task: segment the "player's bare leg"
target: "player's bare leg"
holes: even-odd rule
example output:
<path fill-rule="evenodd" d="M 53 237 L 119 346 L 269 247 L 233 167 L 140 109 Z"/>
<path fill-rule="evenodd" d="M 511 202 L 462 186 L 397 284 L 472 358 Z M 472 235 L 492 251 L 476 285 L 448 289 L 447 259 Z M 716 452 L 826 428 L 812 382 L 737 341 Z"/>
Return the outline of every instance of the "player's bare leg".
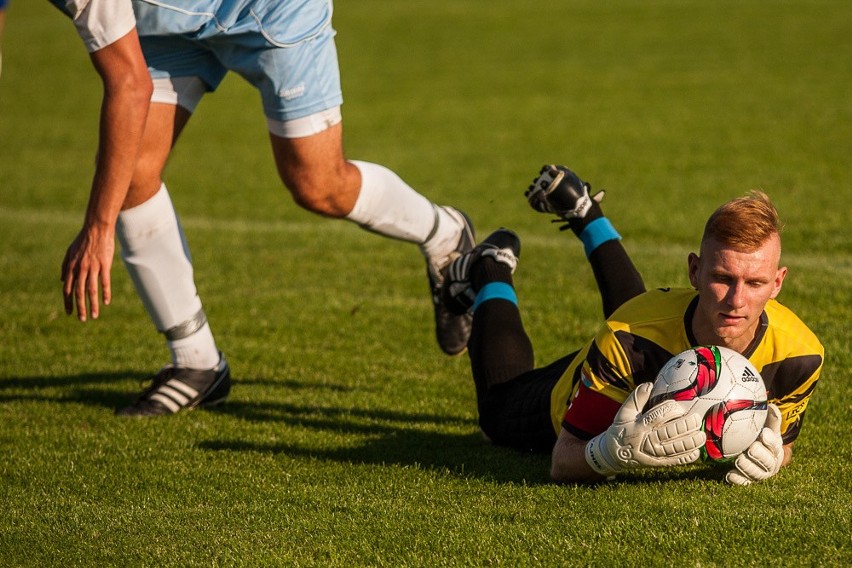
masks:
<path fill-rule="evenodd" d="M 295 202 L 302 207 L 314 213 L 335 218 L 342 218 L 351 212 L 354 207 L 360 191 L 361 175 L 357 167 L 344 159 L 342 147 L 341 122 L 323 131 L 313 135 L 297 138 L 283 138 L 270 134 L 273 153 L 280 177 L 291 193 Z"/>
<path fill-rule="evenodd" d="M 230 372 L 226 361 L 217 348 L 195 287 L 191 259 L 184 234 L 161 176 L 172 147 L 191 115 L 190 111 L 176 105 L 152 103 L 141 151 L 130 189 L 117 225 L 122 258 L 146 310 L 157 328 L 166 338 L 172 362 L 161 370 L 134 403 L 120 410 L 118 414 L 126 416 L 151 416 L 171 414 L 184 409 L 217 404 L 224 401 L 230 390 Z"/>
<path fill-rule="evenodd" d="M 188 110 L 176 105 L 157 103 L 151 103 L 149 110 L 145 133 L 133 177 L 122 210 L 126 210 L 146 202 L 158 192 L 162 183 L 162 174 L 172 149 L 183 129 L 189 121 L 191 114 Z"/>
<path fill-rule="evenodd" d="M 298 204 L 308 210 L 324 216 L 349 219 L 367 230 L 384 236 L 418 244 L 426 260 L 435 313 L 437 338 L 440 346 L 447 354 L 457 354 L 465 349 L 470 332 L 471 317 L 467 314 L 457 315 L 445 310 L 439 294 L 446 268 L 453 259 L 471 249 L 474 244 L 473 230 L 469 221 L 462 213 L 450 207 L 439 207 L 414 190 L 394 173 L 380 165 L 358 161 L 346 161 L 342 146 L 342 123 L 337 123 L 315 134 L 290 138 L 270 134 L 273 151 L 280 176 Z"/>

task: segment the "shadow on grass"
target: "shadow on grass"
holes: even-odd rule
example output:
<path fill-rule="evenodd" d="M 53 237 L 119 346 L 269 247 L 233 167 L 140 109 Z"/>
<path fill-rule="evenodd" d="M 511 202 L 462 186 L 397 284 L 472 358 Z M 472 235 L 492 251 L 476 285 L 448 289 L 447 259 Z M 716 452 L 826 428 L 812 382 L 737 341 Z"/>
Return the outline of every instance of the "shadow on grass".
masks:
<path fill-rule="evenodd" d="M 457 434 L 399 428 L 395 431 L 361 440 L 357 444 L 331 448 L 313 448 L 287 442 L 273 443 L 262 443 L 238 441 L 205 441 L 198 444 L 199 449 L 221 452 L 251 452 L 281 454 L 294 459 L 307 458 L 345 464 L 364 465 L 412 467 L 465 478 L 475 478 L 497 483 L 508 483 L 534 486 L 548 483 L 549 456 L 523 453 L 490 445 L 478 434 Z"/>
<path fill-rule="evenodd" d="M 288 428 L 339 434 L 341 443 L 336 447 L 317 447 L 285 440 L 271 443 L 235 440 L 207 440 L 196 444 L 199 449 L 220 452 L 252 452 L 286 456 L 293 459 L 306 458 L 345 464 L 412 467 L 468 478 L 474 478 L 496 483 L 535 486 L 549 484 L 550 455 L 523 452 L 490 444 L 478 433 L 454 433 L 438 431 L 450 426 L 467 430 L 477 429 L 474 421 L 464 417 L 383 409 L 342 408 L 273 403 L 230 403 L 217 411 L 245 419 L 280 423 L 283 427 L 282 438 L 286 438 Z M 607 487 L 677 481 L 721 480 L 725 473 L 716 469 L 691 467 L 643 471 L 619 477 L 615 483 L 606 483 Z"/>
<path fill-rule="evenodd" d="M 126 394 L 93 387 L 132 380 L 141 386 L 151 375 L 132 371 L 113 371 L 108 373 L 87 373 L 63 376 L 49 376 L 15 377 L 0 379 L 0 402 L 25 401 L 70 402 L 109 408 L 114 408 L 132 401 L 136 392 Z M 61 389 L 60 395 L 45 392 L 52 389 Z"/>
<path fill-rule="evenodd" d="M 447 428 L 476 430 L 476 423 L 469 418 L 444 414 L 377 408 L 373 409 L 328 407 L 268 402 L 250 403 L 231 402 L 215 411 L 236 416 L 244 420 L 280 423 L 283 428 L 282 437 L 286 437 L 286 429 L 311 430 L 322 433 L 340 435 L 339 447 L 318 447 L 285 441 L 272 443 L 263 443 L 235 440 L 212 440 L 199 443 L 198 448 L 215 451 L 231 451 L 282 454 L 292 458 L 308 458 L 350 464 L 416 467 L 467 477 L 475 477 L 502 483 L 520 483 L 531 485 L 547 483 L 549 456 L 529 454 L 492 446 L 478 433 L 451 433 L 439 431 Z"/>
<path fill-rule="evenodd" d="M 134 401 L 142 390 L 149 385 L 152 374 L 126 370 L 61 376 L 45 376 L 11 377 L 0 379 L 0 403 L 18 401 L 49 402 L 69 402 L 114 409 L 124 406 Z M 337 384 L 290 380 L 264 379 L 239 379 L 238 385 L 269 386 L 285 389 L 289 392 L 304 390 L 322 390 L 334 392 L 349 392 L 355 390 L 351 387 Z M 227 412 L 247 419 L 265 419 L 263 405 L 242 404 L 239 412 Z M 96 387 L 131 381 L 131 387 L 123 393 Z"/>
<path fill-rule="evenodd" d="M 198 449 L 219 452 L 249 452 L 281 454 L 294 458 L 307 458 L 349 464 L 414 467 L 467 478 L 475 478 L 493 482 L 535 486 L 549 483 L 549 455 L 528 453 L 491 445 L 478 433 L 453 433 L 438 431 L 447 428 L 476 429 L 475 421 L 465 417 L 442 414 L 383 409 L 324 407 L 271 402 L 240 402 L 231 400 L 226 404 L 205 411 L 252 422 L 278 423 L 287 428 L 339 434 L 341 443 L 338 447 L 312 447 L 289 442 L 265 443 L 235 440 L 207 440 L 197 444 Z M 32 376 L 0 379 L 0 403 L 18 401 L 68 402 L 115 409 L 131 402 L 139 392 L 116 392 L 96 387 L 132 379 L 141 384 L 150 378 L 149 374 L 125 371 L 90 373 L 59 377 Z M 651 470 L 623 476 L 606 486 L 611 488 L 626 485 L 684 480 L 723 480 L 724 468 L 677 468 L 669 470 Z M 356 390 L 341 385 L 258 379 L 255 384 L 268 382 L 288 389 L 328 389 L 334 391 Z M 60 388 L 59 393 L 44 392 Z"/>

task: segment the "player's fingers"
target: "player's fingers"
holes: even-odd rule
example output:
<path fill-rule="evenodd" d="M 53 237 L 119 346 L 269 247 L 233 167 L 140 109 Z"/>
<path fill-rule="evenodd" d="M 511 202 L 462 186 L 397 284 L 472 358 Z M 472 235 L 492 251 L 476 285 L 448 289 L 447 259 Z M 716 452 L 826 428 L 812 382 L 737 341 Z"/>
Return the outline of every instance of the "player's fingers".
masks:
<path fill-rule="evenodd" d="M 679 463 L 690 463 L 698 459 L 700 451 L 706 440 L 706 434 L 698 428 L 697 415 L 688 415 L 668 423 L 661 427 L 654 430 L 643 445 L 644 452 L 657 457 L 680 457 L 686 460 Z"/>
<path fill-rule="evenodd" d="M 104 305 L 109 305 L 111 301 L 111 279 L 109 270 L 106 270 L 101 273 L 100 277 L 102 289 L 102 297 Z"/>
<path fill-rule="evenodd" d="M 768 451 L 762 444 L 757 443 L 752 445 L 746 453 L 740 455 L 734 463 L 737 470 L 743 475 L 753 481 L 758 481 L 766 479 L 771 476 L 771 463 L 775 460 Z"/>
<path fill-rule="evenodd" d="M 736 469 L 731 469 L 726 475 L 725 479 L 729 484 L 741 486 L 745 486 L 751 484 L 752 480 L 745 476 L 739 471 Z"/>
<path fill-rule="evenodd" d="M 682 438 L 689 438 L 697 435 L 701 438 L 706 438 L 704 432 L 700 431 L 702 422 L 700 417 L 695 413 L 671 419 L 655 429 L 660 441 L 675 440 Z"/>
<path fill-rule="evenodd" d="M 666 466 L 678 466 L 690 464 L 698 460 L 701 454 L 700 449 L 697 448 L 690 451 L 666 454 L 662 452 L 655 454 L 645 447 L 642 450 L 646 457 L 645 465 L 657 467 Z"/>
<path fill-rule="evenodd" d="M 695 459 L 699 458 L 700 448 L 704 445 L 705 439 L 703 433 L 699 432 L 689 436 L 683 437 L 660 444 L 655 449 L 656 455 L 669 457 L 690 455 L 695 453 Z"/>
<path fill-rule="evenodd" d="M 783 445 L 783 441 L 779 433 L 773 429 L 768 427 L 764 427 L 759 436 L 759 440 L 768 448 L 771 453 L 775 454 L 780 450 Z"/>
<path fill-rule="evenodd" d="M 766 445 L 760 442 L 751 445 L 747 451 L 748 458 L 762 469 L 766 471 L 770 470 L 774 464 L 775 458 L 774 454 Z"/>
<path fill-rule="evenodd" d="M 653 387 L 652 383 L 646 382 L 641 384 L 634 389 L 628 398 L 632 400 L 634 405 L 640 410 L 644 408 L 650 398 L 650 394 Z"/>
<path fill-rule="evenodd" d="M 690 431 L 675 437 L 670 438 L 660 443 L 666 455 L 672 455 L 686 453 L 703 447 L 706 441 L 706 434 L 702 431 Z"/>
<path fill-rule="evenodd" d="M 69 254 L 67 251 L 61 264 L 61 270 L 60 281 L 65 282 L 67 278 L 68 269 L 69 261 Z"/>
<path fill-rule="evenodd" d="M 63 288 L 63 296 L 64 308 L 67 315 L 71 315 L 73 313 L 74 303 L 73 293 L 74 279 L 72 276 L 68 275 L 64 281 Z"/>
<path fill-rule="evenodd" d="M 62 262 L 61 273 L 61 280 L 63 283 L 62 290 L 64 307 L 66 314 L 70 315 L 73 311 L 73 302 L 72 291 L 74 283 L 73 275 L 70 270 L 70 260 L 69 255 L 67 252 Z"/>
<path fill-rule="evenodd" d="M 63 297 L 64 309 L 67 315 L 71 315 L 73 313 L 74 303 L 73 296 L 70 294 L 64 294 Z"/>
<path fill-rule="evenodd" d="M 650 383 L 642 383 L 630 393 L 615 416 L 614 423 L 633 423 L 641 413 L 649 397 L 652 386 Z M 646 418 L 645 424 L 649 423 Z"/>
<path fill-rule="evenodd" d="M 82 322 L 86 321 L 88 316 L 86 303 L 87 287 L 87 272 L 81 268 L 77 276 L 74 288 L 74 296 L 77 307 L 78 320 Z"/>
<path fill-rule="evenodd" d="M 87 283 L 87 294 L 89 305 L 90 315 L 93 319 L 97 319 L 99 315 L 99 276 L 97 270 L 93 268 L 93 271 L 88 274 Z"/>

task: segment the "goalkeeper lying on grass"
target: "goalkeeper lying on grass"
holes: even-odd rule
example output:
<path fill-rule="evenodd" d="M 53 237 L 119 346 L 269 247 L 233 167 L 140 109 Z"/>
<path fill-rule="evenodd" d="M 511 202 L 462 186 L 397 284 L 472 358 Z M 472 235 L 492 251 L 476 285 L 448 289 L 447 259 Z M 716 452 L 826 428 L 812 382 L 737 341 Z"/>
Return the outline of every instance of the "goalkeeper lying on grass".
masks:
<path fill-rule="evenodd" d="M 757 440 L 733 462 L 725 480 L 739 486 L 770 478 L 791 460 L 793 444 L 800 430 L 807 405 L 822 369 L 824 350 L 817 338 L 794 313 L 776 301 L 788 269 L 780 266 L 780 223 L 776 209 L 766 195 L 757 191 L 722 205 L 708 219 L 698 252 L 688 256 L 688 275 L 693 288 L 648 290 L 600 207 L 603 191 L 590 196 L 590 187 L 564 166 L 545 166 L 526 193 L 530 204 L 538 211 L 557 215 L 581 239 L 601 293 L 606 321 L 591 342 L 545 367 L 534 368 L 532 345 L 522 325 L 512 278 L 520 252 L 520 241 L 514 232 L 502 228 L 450 265 L 442 292 L 449 307 L 460 313 L 473 311 L 473 330 L 468 345 L 482 431 L 494 443 L 524 450 L 552 451 L 551 477 L 558 482 L 595 482 L 632 468 L 680 465 L 697 461 L 705 438 L 698 415 L 683 416 L 677 405 L 663 403 L 643 413 L 656 374 L 673 355 L 698 345 L 722 345 L 745 355 L 761 373 L 768 389 L 769 407 L 766 423 Z"/>

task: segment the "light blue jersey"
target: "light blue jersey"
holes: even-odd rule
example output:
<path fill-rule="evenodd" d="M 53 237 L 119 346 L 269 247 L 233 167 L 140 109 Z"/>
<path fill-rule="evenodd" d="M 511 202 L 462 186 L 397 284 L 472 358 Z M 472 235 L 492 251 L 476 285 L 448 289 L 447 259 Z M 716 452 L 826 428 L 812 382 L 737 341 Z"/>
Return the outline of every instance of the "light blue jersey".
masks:
<path fill-rule="evenodd" d="M 333 9 L 331 0 L 132 0 L 141 44 L 153 78 L 198 76 L 212 92 L 218 86 L 228 71 L 237 72 L 260 90 L 266 117 L 286 122 L 339 106 L 342 102 L 338 63 L 331 20 Z"/>

